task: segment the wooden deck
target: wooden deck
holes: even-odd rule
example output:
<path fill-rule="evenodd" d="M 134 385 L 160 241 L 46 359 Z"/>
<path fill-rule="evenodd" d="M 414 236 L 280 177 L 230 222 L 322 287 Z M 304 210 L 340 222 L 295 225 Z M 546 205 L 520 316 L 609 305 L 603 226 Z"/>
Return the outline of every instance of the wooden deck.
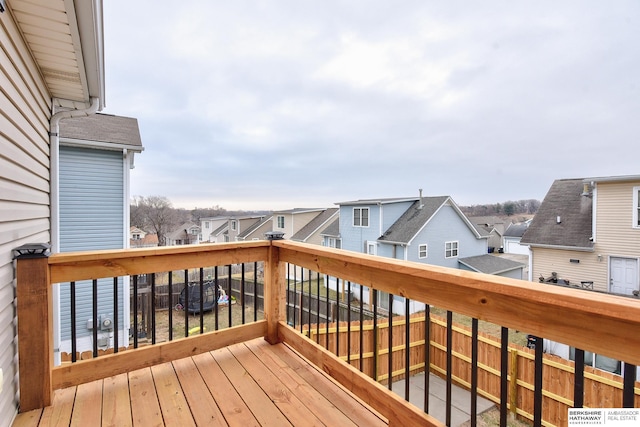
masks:
<path fill-rule="evenodd" d="M 60 425 L 83 426 L 248 426 L 378 426 L 387 425 L 386 420 L 284 344 L 270 345 L 261 338 L 195 356 L 56 391 L 52 406 L 18 415 L 12 426 L 39 426 Z"/>

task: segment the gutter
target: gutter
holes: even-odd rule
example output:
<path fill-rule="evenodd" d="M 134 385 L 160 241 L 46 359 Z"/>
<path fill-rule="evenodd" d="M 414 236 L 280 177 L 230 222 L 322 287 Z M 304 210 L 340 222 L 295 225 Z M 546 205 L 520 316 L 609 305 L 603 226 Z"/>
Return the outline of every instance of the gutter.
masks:
<path fill-rule="evenodd" d="M 60 143 L 59 128 L 60 120 L 76 117 L 85 117 L 96 113 L 100 105 L 99 98 L 91 98 L 91 103 L 89 107 L 84 109 L 67 110 L 58 112 L 52 115 L 50 122 L 49 142 L 50 144 L 50 170 L 51 224 L 51 249 L 52 253 L 60 253 L 59 196 L 59 147 Z"/>

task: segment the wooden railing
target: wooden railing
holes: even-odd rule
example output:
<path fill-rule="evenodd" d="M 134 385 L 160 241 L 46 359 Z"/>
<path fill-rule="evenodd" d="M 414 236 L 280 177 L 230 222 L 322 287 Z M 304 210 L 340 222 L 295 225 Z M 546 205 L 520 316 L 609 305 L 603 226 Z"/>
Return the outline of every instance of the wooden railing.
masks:
<path fill-rule="evenodd" d="M 483 320 L 543 337 L 620 360 L 630 365 L 640 365 L 640 301 L 578 290 L 395 260 L 281 240 L 206 245 L 57 254 L 47 257 L 18 257 L 17 263 L 18 338 L 19 342 L 21 411 L 48 406 L 51 401 L 52 390 L 66 387 L 193 355 L 262 336 L 271 343 L 285 341 L 388 418 L 391 424 L 406 425 L 417 422 L 438 425 L 436 421 L 371 379 L 288 326 L 285 318 L 286 280 L 285 264 L 289 263 L 323 274 Z M 60 366 L 53 367 L 52 320 L 52 284 L 90 279 L 109 278 L 257 261 L 264 263 L 264 319 L 240 326 Z"/>

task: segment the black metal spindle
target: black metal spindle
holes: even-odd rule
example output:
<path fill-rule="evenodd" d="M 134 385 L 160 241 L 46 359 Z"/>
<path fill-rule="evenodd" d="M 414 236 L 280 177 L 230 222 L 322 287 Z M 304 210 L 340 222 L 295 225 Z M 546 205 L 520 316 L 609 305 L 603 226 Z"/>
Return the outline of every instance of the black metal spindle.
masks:
<path fill-rule="evenodd" d="M 169 325 L 168 327 L 169 341 L 173 341 L 173 297 L 173 272 L 170 270 L 168 278 L 168 321 Z"/>
<path fill-rule="evenodd" d="M 377 290 L 373 289 L 372 293 L 373 303 L 373 379 L 378 382 L 378 338 L 377 315 Z"/>
<path fill-rule="evenodd" d="M 228 279 L 227 288 L 228 288 L 227 292 L 228 298 L 228 326 L 229 328 L 233 326 L 232 315 L 232 265 L 228 265 Z"/>
<path fill-rule="evenodd" d="M 501 363 L 500 386 L 500 427 L 507 427 L 508 393 L 508 328 L 501 327 Z"/>
<path fill-rule="evenodd" d="M 347 283 L 347 363 L 350 364 L 351 360 L 351 283 L 349 280 Z"/>
<path fill-rule="evenodd" d="M 585 354 L 584 350 L 579 349 L 575 348 L 574 375 L 574 408 L 582 408 L 584 404 L 584 358 Z"/>
<path fill-rule="evenodd" d="M 257 321 L 258 303 L 257 305 L 258 295 L 258 287 L 257 280 L 258 266 L 257 262 L 254 262 L 254 268 L 253 289 L 254 298 L 253 303 L 253 308 L 254 317 L 253 319 L 255 323 Z"/>
<path fill-rule="evenodd" d="M 339 357 L 340 355 L 339 351 L 340 333 L 340 310 L 339 299 L 341 294 L 340 289 L 340 284 L 339 286 L 340 279 L 336 278 L 337 287 L 335 313 L 336 317 L 335 321 L 336 327 L 336 350 L 335 354 Z M 344 279 L 343 282 L 344 285 Z"/>
<path fill-rule="evenodd" d="M 240 295 L 241 313 L 241 317 L 242 325 L 246 324 L 245 319 L 245 265 L 243 262 L 241 265 L 241 274 Z"/>
<path fill-rule="evenodd" d="M 291 302 L 290 291 L 290 282 L 291 280 L 290 265 L 291 264 L 287 263 L 287 282 L 286 303 L 286 316 L 287 324 L 291 325 L 291 321 L 290 306 Z M 294 312 L 295 314 L 295 309 Z M 294 321 L 295 323 L 295 318 Z"/>
<path fill-rule="evenodd" d="M 200 334 L 204 334 L 204 269 L 201 267 L 199 270 L 199 316 Z"/>
<path fill-rule="evenodd" d="M 219 306 L 218 302 L 220 301 L 220 291 L 221 287 L 219 283 L 219 275 L 218 266 L 214 266 L 214 287 L 215 289 L 214 293 L 216 300 L 214 312 L 214 329 L 217 331 L 219 328 Z"/>
<path fill-rule="evenodd" d="M 297 267 L 293 266 L 293 297 L 292 295 L 293 303 L 293 327 L 295 328 L 297 324 L 297 285 L 296 268 Z"/>
<path fill-rule="evenodd" d="M 410 300 L 407 298 L 405 298 L 405 315 L 406 319 L 405 324 L 405 400 L 409 402 L 410 396 L 410 381 L 409 383 L 410 375 L 410 342 L 411 344 L 410 335 Z M 392 311 L 392 304 L 390 308 Z"/>
<path fill-rule="evenodd" d="M 447 344 L 446 349 L 446 397 L 445 401 L 446 411 L 446 425 L 451 427 L 452 409 L 452 342 L 453 332 L 452 328 L 453 318 L 453 312 L 449 310 L 447 311 L 446 340 Z"/>
<path fill-rule="evenodd" d="M 134 348 L 138 348 L 138 279 L 139 275 L 134 275 L 133 278 L 133 325 L 134 333 L 133 331 L 134 343 Z"/>
<path fill-rule="evenodd" d="M 310 269 L 308 271 L 308 306 L 307 304 L 308 310 L 308 336 L 311 337 L 312 321 L 312 273 Z"/>
<path fill-rule="evenodd" d="M 325 330 L 325 347 L 328 351 L 329 347 L 329 329 L 330 307 L 330 298 L 329 287 L 327 283 L 326 290 L 326 297 L 325 301 L 326 305 Z M 327 281 L 329 284 L 330 279 L 328 275 L 327 277 Z"/>
<path fill-rule="evenodd" d="M 543 337 L 536 337 L 535 343 L 534 380 L 534 417 L 533 424 L 537 427 L 542 425 L 542 412 L 543 390 Z"/>
<path fill-rule="evenodd" d="M 155 305 L 156 297 L 156 276 L 154 272 L 151 275 L 151 326 L 152 340 L 152 344 L 156 344 L 156 322 L 155 309 L 156 303 Z"/>
<path fill-rule="evenodd" d="M 364 305 L 363 301 L 364 289 L 362 285 L 359 285 L 360 294 L 359 295 L 360 304 L 359 317 L 359 325 L 360 323 L 359 330 L 359 370 L 363 373 L 363 360 L 364 350 L 363 345 L 364 323 Z"/>
<path fill-rule="evenodd" d="M 71 320 L 71 342 L 72 362 L 76 362 L 77 358 L 77 338 L 76 315 L 76 282 L 70 282 L 70 298 Z"/>
<path fill-rule="evenodd" d="M 186 268 L 184 271 L 184 289 L 185 293 L 184 304 L 183 311 L 184 309 L 185 323 L 184 336 L 188 338 L 189 332 L 189 316 L 190 294 L 190 290 L 188 272 Z"/>
<path fill-rule="evenodd" d="M 318 272 L 317 279 L 317 284 L 316 301 L 317 305 L 316 310 L 316 343 L 319 343 L 320 323 L 320 275 Z M 325 285 L 329 285 L 327 284 L 325 283 Z"/>
<path fill-rule="evenodd" d="M 623 381 L 623 408 L 634 408 L 635 393 L 634 389 L 635 385 L 637 368 L 636 365 L 626 363 L 624 364 Z"/>
<path fill-rule="evenodd" d="M 92 326 L 93 348 L 93 357 L 96 358 L 98 357 L 98 297 L 98 292 L 97 279 L 92 280 Z"/>
<path fill-rule="evenodd" d="M 393 317 L 394 317 L 392 308 L 393 302 L 393 294 L 389 293 L 388 298 L 389 313 L 388 328 L 388 389 L 392 391 L 393 366 Z"/>
<path fill-rule="evenodd" d="M 477 402 L 478 392 L 477 394 L 478 386 L 478 335 L 479 323 L 477 318 L 472 318 L 471 353 L 471 385 L 470 389 L 471 395 L 471 400 L 470 405 L 471 409 L 470 413 L 472 426 L 477 424 Z"/>
<path fill-rule="evenodd" d="M 113 320 L 113 329 L 114 343 L 113 347 L 114 349 L 114 353 L 118 353 L 119 331 L 119 309 L 118 298 L 119 294 L 118 287 L 118 278 L 114 276 L 113 281 L 113 313 L 114 311 Z"/>
<path fill-rule="evenodd" d="M 430 307 L 427 303 L 425 306 L 425 329 L 424 333 L 425 345 L 425 349 L 424 362 L 425 366 L 424 391 L 424 398 L 423 409 L 425 413 L 429 412 L 430 377 L 430 329 L 431 325 L 430 316 Z"/>
<path fill-rule="evenodd" d="M 300 331 L 301 335 L 303 333 L 304 323 L 304 268 L 300 266 L 301 273 L 300 284 L 301 282 L 300 297 Z"/>

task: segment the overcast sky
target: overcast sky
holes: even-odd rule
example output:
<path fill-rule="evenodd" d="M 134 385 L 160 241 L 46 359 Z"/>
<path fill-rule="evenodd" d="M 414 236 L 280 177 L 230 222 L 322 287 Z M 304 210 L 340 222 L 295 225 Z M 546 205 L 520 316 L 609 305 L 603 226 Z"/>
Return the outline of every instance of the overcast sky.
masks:
<path fill-rule="evenodd" d="M 543 198 L 554 179 L 640 174 L 640 3 L 636 1 L 376 1 L 315 1 L 105 0 L 106 113 L 137 118 L 145 151 L 136 157 L 131 186 L 132 195 L 162 195 L 183 208 L 221 206 L 227 209 L 287 209 L 297 207 L 330 207 L 336 202 L 366 198 L 417 196 L 419 187 L 429 196 L 448 195 L 461 205 Z"/>

